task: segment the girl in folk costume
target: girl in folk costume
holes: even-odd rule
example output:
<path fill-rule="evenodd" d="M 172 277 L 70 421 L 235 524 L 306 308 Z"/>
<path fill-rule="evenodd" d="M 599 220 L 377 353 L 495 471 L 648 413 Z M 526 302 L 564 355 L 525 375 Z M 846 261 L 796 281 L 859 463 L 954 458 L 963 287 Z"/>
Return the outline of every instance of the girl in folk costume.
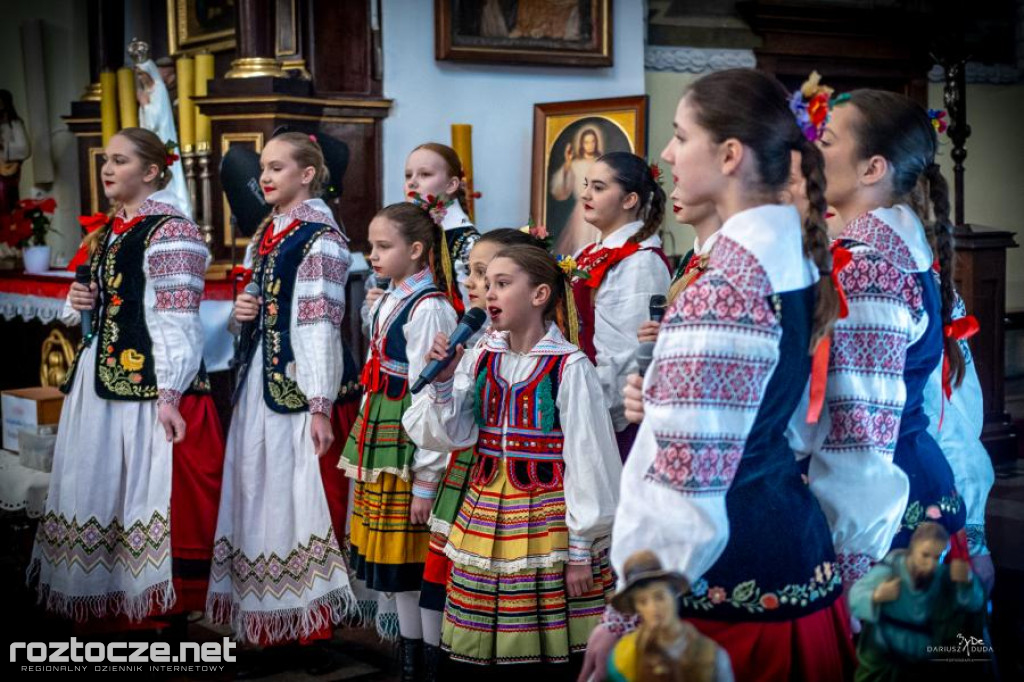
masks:
<path fill-rule="evenodd" d="M 438 264 L 445 272 L 448 296 L 460 317 L 470 305 L 466 285 L 469 269 L 469 253 L 480 235 L 467 215 L 467 201 L 463 165 L 456 152 L 449 146 L 429 141 L 416 147 L 407 158 L 404 174 L 404 189 L 406 200 L 424 208 L 443 229 L 449 256 L 448 262 Z M 362 313 L 364 331 L 369 332 L 369 319 L 371 307 L 385 291 L 377 286 L 375 273 L 367 280 L 367 294 Z"/>
<path fill-rule="evenodd" d="M 603 394 L 609 407 L 621 457 L 625 460 L 636 434 L 636 427 L 625 420 L 622 393 L 627 375 L 636 370 L 637 330 L 649 317 L 649 303 L 652 295 L 665 295 L 669 289 L 671 273 L 657 233 L 664 213 L 665 195 L 656 178 L 657 171 L 636 155 L 624 152 L 612 152 L 602 156 L 590 169 L 582 199 L 585 220 L 601 231 L 601 240 L 584 248 L 576 258 L 579 270 L 587 274 L 574 279 L 573 292 L 581 323 L 580 348 L 596 364 Z"/>
<path fill-rule="evenodd" d="M 846 225 L 837 240 L 836 257 L 850 261 L 837 275 L 848 302 L 849 314 L 837 324 L 831 350 L 827 388 L 827 419 L 821 420 L 822 445 L 814 447 L 809 468 L 810 485 L 830 521 L 844 581 L 853 583 L 891 548 L 904 548 L 917 524 L 925 519 L 940 522 L 952 536 L 964 528 L 965 512 L 950 466 L 928 429 L 929 420 L 923 405 L 926 380 L 947 357 L 952 386 L 963 378 L 964 357 L 954 337 L 943 335 L 943 327 L 950 324 L 954 298 L 952 279 L 952 233 L 946 184 L 935 162 L 937 135 L 925 111 L 904 95 L 862 89 L 839 98 L 819 143 L 827 165 L 828 199 Z M 927 182 L 936 220 L 925 225 L 904 201 L 923 177 Z M 942 283 L 938 284 L 931 271 L 934 257 L 930 239 L 935 242 Z"/>
<path fill-rule="evenodd" d="M 542 664 L 546 673 L 572 670 L 564 665 L 585 648 L 587 635 L 598 622 L 613 585 L 607 558 L 608 537 L 617 499 L 620 466 L 607 407 L 593 397 L 601 392 L 596 372 L 583 353 L 562 334 L 571 298 L 567 274 L 540 246 L 510 246 L 497 254 L 487 267 L 487 306 L 493 329 L 477 346 L 448 367 L 402 418 L 411 436 L 425 446 L 448 450 L 476 446 L 469 486 L 446 542 L 445 553 L 452 561 L 441 644 L 455 662 L 478 664 Z M 448 349 L 448 337 L 438 334 L 428 359 L 441 358 Z"/>
<path fill-rule="evenodd" d="M 474 460 L 474 448 L 468 447 L 452 453 L 433 504 L 428 524 L 431 532 L 429 553 L 426 560 L 419 606 L 434 613 L 434 627 L 424 628 L 425 661 L 429 672 L 436 672 L 440 649 L 441 626 L 446 596 L 446 587 L 452 564 L 444 552 L 444 548 L 469 484 L 469 472 Z M 507 246 L 532 244 L 539 245 L 540 241 L 527 232 L 508 228 L 498 228 L 484 233 L 474 245 L 469 256 L 469 274 L 465 282 L 468 302 L 473 307 L 485 309 L 486 284 L 485 279 L 487 266 L 497 253 Z"/>
<path fill-rule="evenodd" d="M 612 557 L 617 568 L 636 550 L 652 548 L 668 568 L 686 575 L 693 587 L 679 602 L 682 615 L 728 651 L 738 680 L 841 680 L 849 677 L 854 659 L 828 523 L 804 480 L 785 433 L 811 375 L 811 354 L 830 331 L 838 310 L 824 218 L 824 180 L 820 153 L 798 128 L 781 84 L 761 72 L 741 69 L 716 72 L 697 81 L 679 103 L 674 122 L 675 134 L 661 156 L 673 165 L 684 204 L 712 200 L 724 222 L 706 271 L 677 298 L 667 311 L 644 384 L 644 416 L 637 442 L 623 473 L 622 500 L 616 516 Z M 802 225 L 797 208 L 777 203 L 789 179 L 793 149 L 800 152 L 810 210 Z M 591 643 L 598 657 L 614 636 L 613 621 L 596 630 Z"/>
<path fill-rule="evenodd" d="M 260 294 L 241 293 L 236 299 L 234 317 L 241 325 L 239 381 L 228 442 L 223 492 L 218 519 L 214 561 L 207 611 L 213 621 L 230 624 L 239 640 L 265 645 L 330 639 L 331 629 L 354 605 L 345 563 L 333 525 L 320 459 L 328 454 L 335 438 L 330 415 L 343 378 L 343 351 L 340 326 L 344 311 L 344 287 L 351 259 L 346 240 L 319 194 L 328 176 L 320 146 L 307 133 L 287 132 L 270 139 L 260 155 L 260 184 L 273 212 L 256 232 L 245 256 Z"/>
<path fill-rule="evenodd" d="M 448 290 L 439 264 L 448 257 L 443 233 L 425 210 L 413 204 L 399 203 L 383 208 L 369 225 L 370 263 L 376 275 L 389 278 L 395 283 L 374 305 L 371 318 L 370 350 L 362 381 L 366 394 L 361 411 L 338 464 L 355 483 L 350 530 L 351 556 L 356 575 L 371 589 L 396 595 L 399 627 L 402 643 L 403 679 L 417 679 L 424 631 L 436 626 L 436 618 L 420 611 L 419 600 L 430 536 L 426 524 L 448 453 L 420 448 L 402 427 L 401 420 L 411 401 L 409 386 L 416 381 L 425 365 L 424 358 L 436 333 L 451 333 L 456 325 L 456 314 L 443 292 Z"/>
<path fill-rule="evenodd" d="M 223 437 L 202 364 L 203 333 L 198 312 L 209 254 L 198 228 L 168 203 L 169 156 L 163 142 L 149 130 L 127 127 L 110 138 L 102 170 L 103 189 L 115 210 L 83 243 L 83 260 L 91 266 L 92 285 L 72 284 L 64 312 L 65 323 L 78 324 L 81 311 L 92 311 L 93 332 L 83 340 L 67 380 L 45 516 L 39 527 L 29 574 L 38 579 L 40 597 L 49 609 L 80 621 L 90 617 L 125 616 L 130 620 L 203 609 L 223 462 Z"/>

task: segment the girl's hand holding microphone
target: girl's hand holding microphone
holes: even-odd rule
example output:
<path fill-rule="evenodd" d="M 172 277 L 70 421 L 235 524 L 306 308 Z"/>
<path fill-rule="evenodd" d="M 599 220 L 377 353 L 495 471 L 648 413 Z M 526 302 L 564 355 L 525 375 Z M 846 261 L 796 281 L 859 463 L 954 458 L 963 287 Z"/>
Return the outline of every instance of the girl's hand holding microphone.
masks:
<path fill-rule="evenodd" d="M 76 282 L 71 285 L 69 295 L 70 301 L 73 308 L 78 311 L 83 311 L 92 310 L 96 307 L 96 303 L 98 296 L 98 288 L 95 282 L 86 285 L 81 283 Z"/>
<path fill-rule="evenodd" d="M 235 301 L 234 310 L 235 319 L 239 322 L 249 322 L 257 319 L 262 302 L 262 298 L 242 291 L 237 297 Z"/>

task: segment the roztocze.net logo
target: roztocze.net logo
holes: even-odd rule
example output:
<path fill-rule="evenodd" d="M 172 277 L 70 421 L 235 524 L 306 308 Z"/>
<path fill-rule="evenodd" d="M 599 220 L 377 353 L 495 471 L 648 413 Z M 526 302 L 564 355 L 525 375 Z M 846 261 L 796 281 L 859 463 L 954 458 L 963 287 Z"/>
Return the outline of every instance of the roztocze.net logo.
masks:
<path fill-rule="evenodd" d="M 235 648 L 238 644 L 225 637 L 220 641 L 198 642 L 179 642 L 176 647 L 167 642 L 83 642 L 72 636 L 69 642 L 14 642 L 10 644 L 9 661 L 13 664 L 19 664 L 22 672 L 92 671 L 97 672 L 141 672 L 145 669 L 175 672 L 209 672 L 224 670 L 224 665 L 210 665 L 236 662 Z"/>

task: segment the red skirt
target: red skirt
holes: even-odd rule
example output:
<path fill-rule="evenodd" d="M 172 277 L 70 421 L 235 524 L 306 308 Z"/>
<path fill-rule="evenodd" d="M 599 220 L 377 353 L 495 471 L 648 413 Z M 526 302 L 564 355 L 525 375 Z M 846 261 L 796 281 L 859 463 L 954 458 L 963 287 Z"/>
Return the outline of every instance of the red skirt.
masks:
<path fill-rule="evenodd" d="M 852 680 L 856 664 L 856 656 L 850 629 L 850 616 L 844 597 L 835 600 L 830 607 L 792 621 L 757 623 L 741 623 L 693 618 L 687 618 L 700 632 L 714 640 L 730 655 L 735 680 L 757 680 L 761 682 L 785 682 L 798 680 L 804 682 L 840 682 Z"/>

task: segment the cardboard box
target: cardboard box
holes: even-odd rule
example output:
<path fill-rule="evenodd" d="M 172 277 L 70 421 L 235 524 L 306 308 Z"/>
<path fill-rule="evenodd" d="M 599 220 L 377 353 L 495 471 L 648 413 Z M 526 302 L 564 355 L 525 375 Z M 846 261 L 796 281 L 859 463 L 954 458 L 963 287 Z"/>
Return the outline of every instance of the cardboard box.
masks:
<path fill-rule="evenodd" d="M 34 428 L 38 426 L 59 423 L 64 398 L 64 394 L 54 387 L 34 387 L 3 391 L 0 397 L 0 408 L 3 422 L 2 431 L 4 449 L 14 452 L 18 452 L 18 432 L 24 428 Z"/>

